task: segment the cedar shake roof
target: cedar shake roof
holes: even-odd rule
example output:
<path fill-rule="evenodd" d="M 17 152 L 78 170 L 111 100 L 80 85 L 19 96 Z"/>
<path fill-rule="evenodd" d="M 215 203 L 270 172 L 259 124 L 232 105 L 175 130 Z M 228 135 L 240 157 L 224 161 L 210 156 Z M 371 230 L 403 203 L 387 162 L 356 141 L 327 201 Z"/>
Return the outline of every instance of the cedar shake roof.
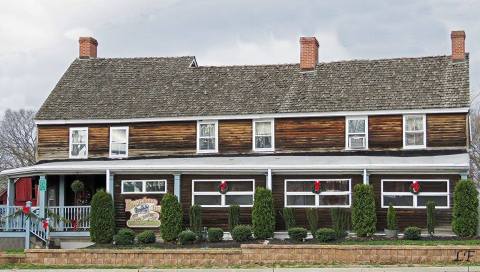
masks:
<path fill-rule="evenodd" d="M 314 71 L 302 72 L 297 64 L 234 66 L 211 66 L 189 67 L 195 57 L 155 58 L 75 59 L 53 90 L 37 114 L 36 120 L 120 119 L 197 116 L 290 113 L 390 110 L 448 108 L 469 107 L 469 65 L 467 56 L 466 61 L 452 62 L 450 56 L 343 61 L 318 64 Z"/>

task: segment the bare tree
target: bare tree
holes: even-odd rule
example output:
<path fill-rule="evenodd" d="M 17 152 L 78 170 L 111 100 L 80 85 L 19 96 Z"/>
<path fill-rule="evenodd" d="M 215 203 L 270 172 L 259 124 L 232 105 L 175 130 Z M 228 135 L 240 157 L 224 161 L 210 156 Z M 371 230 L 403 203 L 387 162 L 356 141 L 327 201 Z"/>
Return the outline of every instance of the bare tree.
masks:
<path fill-rule="evenodd" d="M 470 132 L 471 136 L 470 149 L 470 174 L 474 181 L 479 182 L 480 180 L 480 108 L 476 108 L 471 110 L 470 117 L 470 127 L 471 131 Z"/>
<path fill-rule="evenodd" d="M 36 136 L 36 129 L 34 121 L 35 112 L 32 110 L 22 110 L 15 111 L 11 110 L 6 110 L 2 120 L 0 122 L 0 169 L 7 169 L 19 167 L 23 167 L 35 164 Z"/>

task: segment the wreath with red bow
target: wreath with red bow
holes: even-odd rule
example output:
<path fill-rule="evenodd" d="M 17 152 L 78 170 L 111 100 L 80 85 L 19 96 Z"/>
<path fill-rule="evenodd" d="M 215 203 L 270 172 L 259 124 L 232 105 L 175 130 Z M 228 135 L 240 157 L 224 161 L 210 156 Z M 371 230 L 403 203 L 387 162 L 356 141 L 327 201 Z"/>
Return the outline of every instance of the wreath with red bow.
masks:
<path fill-rule="evenodd" d="M 321 192 L 321 184 L 319 180 L 315 180 L 314 182 L 314 186 L 312 190 L 313 193 L 318 194 Z"/>
<path fill-rule="evenodd" d="M 419 193 L 421 189 L 420 185 L 418 181 L 413 181 L 410 186 L 410 192 L 414 194 L 418 194 Z"/>
<path fill-rule="evenodd" d="M 228 185 L 227 181 L 221 181 L 220 185 L 218 187 L 218 191 L 222 194 L 223 194 L 227 193 L 229 188 L 228 189 Z"/>

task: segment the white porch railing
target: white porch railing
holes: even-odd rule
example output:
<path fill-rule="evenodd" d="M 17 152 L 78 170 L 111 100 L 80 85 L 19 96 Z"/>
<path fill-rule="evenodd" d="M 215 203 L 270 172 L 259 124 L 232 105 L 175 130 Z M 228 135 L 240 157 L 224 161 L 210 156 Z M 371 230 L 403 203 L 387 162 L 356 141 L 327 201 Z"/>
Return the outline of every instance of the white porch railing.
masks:
<path fill-rule="evenodd" d="M 22 208 L 21 206 L 2 206 L 4 205 L 0 206 L 0 230 L 7 231 L 24 231 L 25 229 L 25 215 L 21 212 Z"/>
<path fill-rule="evenodd" d="M 50 222 L 50 226 L 52 227 L 52 231 L 88 231 L 90 227 L 90 216 L 91 206 L 53 206 L 48 207 Z"/>

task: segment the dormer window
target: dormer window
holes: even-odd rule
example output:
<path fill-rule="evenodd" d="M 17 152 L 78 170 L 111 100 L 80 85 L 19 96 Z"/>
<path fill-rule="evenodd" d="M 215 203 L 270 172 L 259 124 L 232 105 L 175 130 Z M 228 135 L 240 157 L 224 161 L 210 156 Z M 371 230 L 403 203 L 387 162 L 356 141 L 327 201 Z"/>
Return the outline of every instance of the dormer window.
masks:
<path fill-rule="evenodd" d="M 426 148 L 426 115 L 404 115 L 403 118 L 403 147 L 408 149 L 408 148 L 412 149 L 419 148 Z"/>
<path fill-rule="evenodd" d="M 218 152 L 218 121 L 197 121 L 197 153 L 213 153 Z"/>
<path fill-rule="evenodd" d="M 253 150 L 261 152 L 264 151 L 268 152 L 269 151 L 274 151 L 274 119 L 270 120 L 253 120 Z"/>
<path fill-rule="evenodd" d="M 368 149 L 368 116 L 358 116 L 356 117 L 346 117 L 346 149 L 353 150 L 364 149 Z"/>
<path fill-rule="evenodd" d="M 127 127 L 111 127 L 110 130 L 110 157 L 113 158 L 117 158 L 128 157 L 128 148 L 129 128 Z"/>
<path fill-rule="evenodd" d="M 70 128 L 69 143 L 69 157 L 73 159 L 81 159 L 88 158 L 88 130 L 87 126 L 82 128 Z"/>

